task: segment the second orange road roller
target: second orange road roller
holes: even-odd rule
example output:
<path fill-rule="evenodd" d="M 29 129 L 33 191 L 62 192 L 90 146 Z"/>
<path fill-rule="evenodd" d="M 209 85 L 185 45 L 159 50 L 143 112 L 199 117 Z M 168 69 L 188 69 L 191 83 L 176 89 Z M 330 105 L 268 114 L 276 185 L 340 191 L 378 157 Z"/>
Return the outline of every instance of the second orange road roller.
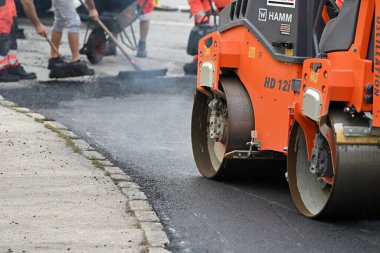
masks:
<path fill-rule="evenodd" d="M 192 119 L 192 145 L 196 164 L 202 176 L 212 179 L 221 178 L 227 172 L 233 172 L 233 162 L 238 159 L 286 159 L 288 182 L 292 198 L 298 210 L 304 215 L 311 218 L 343 217 L 379 213 L 380 209 L 380 0 L 346 0 L 341 7 L 333 0 L 235 0 L 221 12 L 219 30 L 206 36 L 199 43 L 199 62 L 197 84 Z"/>

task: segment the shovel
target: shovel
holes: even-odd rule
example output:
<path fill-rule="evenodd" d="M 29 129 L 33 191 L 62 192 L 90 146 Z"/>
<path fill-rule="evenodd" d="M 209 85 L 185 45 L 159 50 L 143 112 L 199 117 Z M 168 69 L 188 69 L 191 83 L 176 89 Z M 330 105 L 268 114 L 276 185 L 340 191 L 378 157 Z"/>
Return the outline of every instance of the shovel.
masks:
<path fill-rule="evenodd" d="M 49 44 L 53 50 L 58 56 L 59 58 L 64 59 L 64 57 L 60 54 L 58 49 L 56 47 L 48 37 L 45 37 L 46 40 Z"/>

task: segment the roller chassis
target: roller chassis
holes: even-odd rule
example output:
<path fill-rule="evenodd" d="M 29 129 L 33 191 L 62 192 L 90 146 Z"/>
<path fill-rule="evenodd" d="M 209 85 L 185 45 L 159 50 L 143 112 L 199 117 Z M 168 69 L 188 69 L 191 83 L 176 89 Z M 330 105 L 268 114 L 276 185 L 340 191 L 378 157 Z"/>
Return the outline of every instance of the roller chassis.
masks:
<path fill-rule="evenodd" d="M 355 36 L 348 50 L 318 54 L 318 48 L 314 54 L 321 57 L 308 57 L 304 55 L 291 56 L 282 54 L 264 38 L 249 16 L 249 8 L 253 8 L 250 0 L 233 2 L 221 15 L 221 26 L 217 32 L 205 36 L 199 43 L 199 62 L 196 99 L 194 105 L 192 129 L 194 156 L 199 170 L 207 178 L 218 178 L 225 171 L 234 159 L 279 159 L 287 157 L 289 186 L 295 205 L 303 215 L 312 218 L 355 215 L 380 211 L 380 101 L 377 90 L 380 84 L 380 68 L 377 75 L 378 55 L 376 48 L 380 48 L 380 41 L 374 40 L 374 60 L 369 59 L 372 21 L 379 19 L 380 26 L 380 0 L 361 1 L 355 28 Z M 249 105 L 253 118 L 244 114 L 233 117 L 247 125 L 252 120 L 252 128 L 240 131 L 230 124 L 226 126 L 237 134 L 229 132 L 225 142 L 219 141 L 226 147 L 222 153 L 223 157 L 217 165 L 207 163 L 207 157 L 218 149 L 209 145 L 206 151 L 199 152 L 199 139 L 210 138 L 193 125 L 210 123 L 205 115 L 203 121 L 196 120 L 202 110 L 200 100 L 211 99 L 216 96 L 223 99 L 230 117 L 234 107 L 240 107 L 238 99 Z M 240 87 L 240 97 L 227 90 L 231 82 Z M 230 142 L 238 143 L 238 148 L 230 147 Z M 321 7 L 327 1 L 321 1 Z"/>

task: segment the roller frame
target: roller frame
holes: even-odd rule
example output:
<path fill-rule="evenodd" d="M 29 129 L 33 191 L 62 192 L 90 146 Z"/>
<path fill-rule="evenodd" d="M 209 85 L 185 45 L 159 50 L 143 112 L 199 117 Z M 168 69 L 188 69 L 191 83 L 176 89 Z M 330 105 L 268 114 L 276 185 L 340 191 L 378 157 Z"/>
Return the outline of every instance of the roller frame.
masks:
<path fill-rule="evenodd" d="M 380 128 L 380 99 L 374 97 L 373 104 L 368 103 L 363 99 L 366 93 L 365 88 L 368 83 L 380 84 L 380 75 L 374 78 L 372 63 L 367 57 L 370 35 L 374 12 L 380 23 L 380 0 L 361 1 L 355 39 L 348 51 L 328 53 L 324 59 L 317 58 L 305 60 L 303 64 L 284 64 L 274 60 L 260 41 L 242 26 L 231 27 L 220 33 L 216 32 L 208 35 L 200 41 L 199 66 L 204 62 L 210 63 L 213 83 L 208 82 L 207 87 L 201 84 L 199 72 L 197 83 L 197 96 L 211 97 L 215 95 L 228 99 L 229 95 L 220 85 L 224 72 L 234 72 L 241 81 L 241 85 L 246 89 L 255 112 L 254 118 L 255 128 L 250 129 L 259 132 L 255 141 L 260 144 L 260 150 L 251 153 L 245 145 L 249 138 L 245 136 L 241 140 L 236 136 L 236 145 L 227 146 L 222 168 L 228 170 L 231 159 L 261 159 L 264 152 L 288 155 L 288 163 L 294 163 L 294 131 L 301 128 L 305 138 L 306 159 L 311 159 L 316 134 L 321 133 L 327 141 L 329 145 L 334 173 L 334 177 L 331 183 L 331 194 L 325 206 L 316 212 L 310 212 L 295 198 L 294 202 L 303 215 L 312 218 L 341 217 L 380 212 L 380 138 L 377 133 Z M 281 93 L 274 89 L 271 93 L 261 87 L 268 75 L 274 80 L 296 80 L 300 82 L 299 88 L 295 87 L 294 93 Z M 349 136 L 342 131 L 342 127 L 364 127 L 363 136 L 359 134 Z M 320 97 L 311 103 L 312 108 L 305 108 L 308 89 L 313 89 Z M 297 184 L 290 178 L 293 198 L 297 196 Z M 376 48 L 380 48 L 380 41 L 374 41 L 375 55 L 380 55 Z M 265 117 L 261 104 L 266 104 L 269 116 Z M 276 68 L 276 72 L 270 71 L 270 67 Z M 215 175 L 203 175 L 213 179 Z M 367 118 L 368 113 L 372 115 L 372 119 Z M 193 143 L 193 147 L 195 154 L 197 148 Z M 281 118 L 286 112 L 287 118 Z M 195 111 L 193 119 L 198 115 Z M 197 163 L 198 168 L 203 165 Z M 319 67 L 314 69 L 316 63 Z"/>

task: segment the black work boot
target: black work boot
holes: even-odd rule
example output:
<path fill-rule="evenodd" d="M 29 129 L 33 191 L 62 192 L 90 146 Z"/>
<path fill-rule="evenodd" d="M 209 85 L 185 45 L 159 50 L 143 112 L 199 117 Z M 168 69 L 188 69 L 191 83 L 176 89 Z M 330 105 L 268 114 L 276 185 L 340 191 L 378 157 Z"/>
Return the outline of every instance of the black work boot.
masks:
<path fill-rule="evenodd" d="M 147 41 L 142 41 L 140 40 L 138 44 L 138 48 L 137 52 L 136 57 L 142 58 L 146 58 L 147 57 L 146 42 Z"/>
<path fill-rule="evenodd" d="M 194 60 L 192 62 L 188 63 L 185 64 L 183 68 L 186 75 L 187 74 L 196 75 L 197 73 L 198 61 Z"/>
<path fill-rule="evenodd" d="M 0 82 L 15 82 L 19 81 L 20 78 L 16 75 L 9 74 L 7 71 L 8 70 L 0 70 Z"/>
<path fill-rule="evenodd" d="M 59 63 L 55 64 L 53 68 L 51 70 L 49 76 L 49 78 L 61 78 L 76 77 L 90 75 L 94 75 L 95 71 L 92 69 L 88 68 L 88 66 L 86 62 L 81 60 L 77 60 L 79 61 L 71 62 Z"/>
<path fill-rule="evenodd" d="M 70 69 L 70 75 L 71 77 L 82 76 L 87 76 L 85 75 L 93 76 L 95 73 L 94 69 L 90 69 L 85 61 L 81 60 L 79 60 L 69 64 L 68 68 Z"/>
<path fill-rule="evenodd" d="M 50 58 L 48 62 L 48 69 L 51 70 L 56 64 L 60 64 L 65 63 L 64 59 L 60 57 L 56 57 L 54 58 Z"/>
<path fill-rule="evenodd" d="M 20 65 L 13 67 L 11 67 L 6 69 L 8 73 L 9 74 L 14 75 L 19 77 L 19 79 L 29 80 L 33 80 L 37 78 L 36 74 L 32 72 L 26 72 L 24 68 Z"/>

